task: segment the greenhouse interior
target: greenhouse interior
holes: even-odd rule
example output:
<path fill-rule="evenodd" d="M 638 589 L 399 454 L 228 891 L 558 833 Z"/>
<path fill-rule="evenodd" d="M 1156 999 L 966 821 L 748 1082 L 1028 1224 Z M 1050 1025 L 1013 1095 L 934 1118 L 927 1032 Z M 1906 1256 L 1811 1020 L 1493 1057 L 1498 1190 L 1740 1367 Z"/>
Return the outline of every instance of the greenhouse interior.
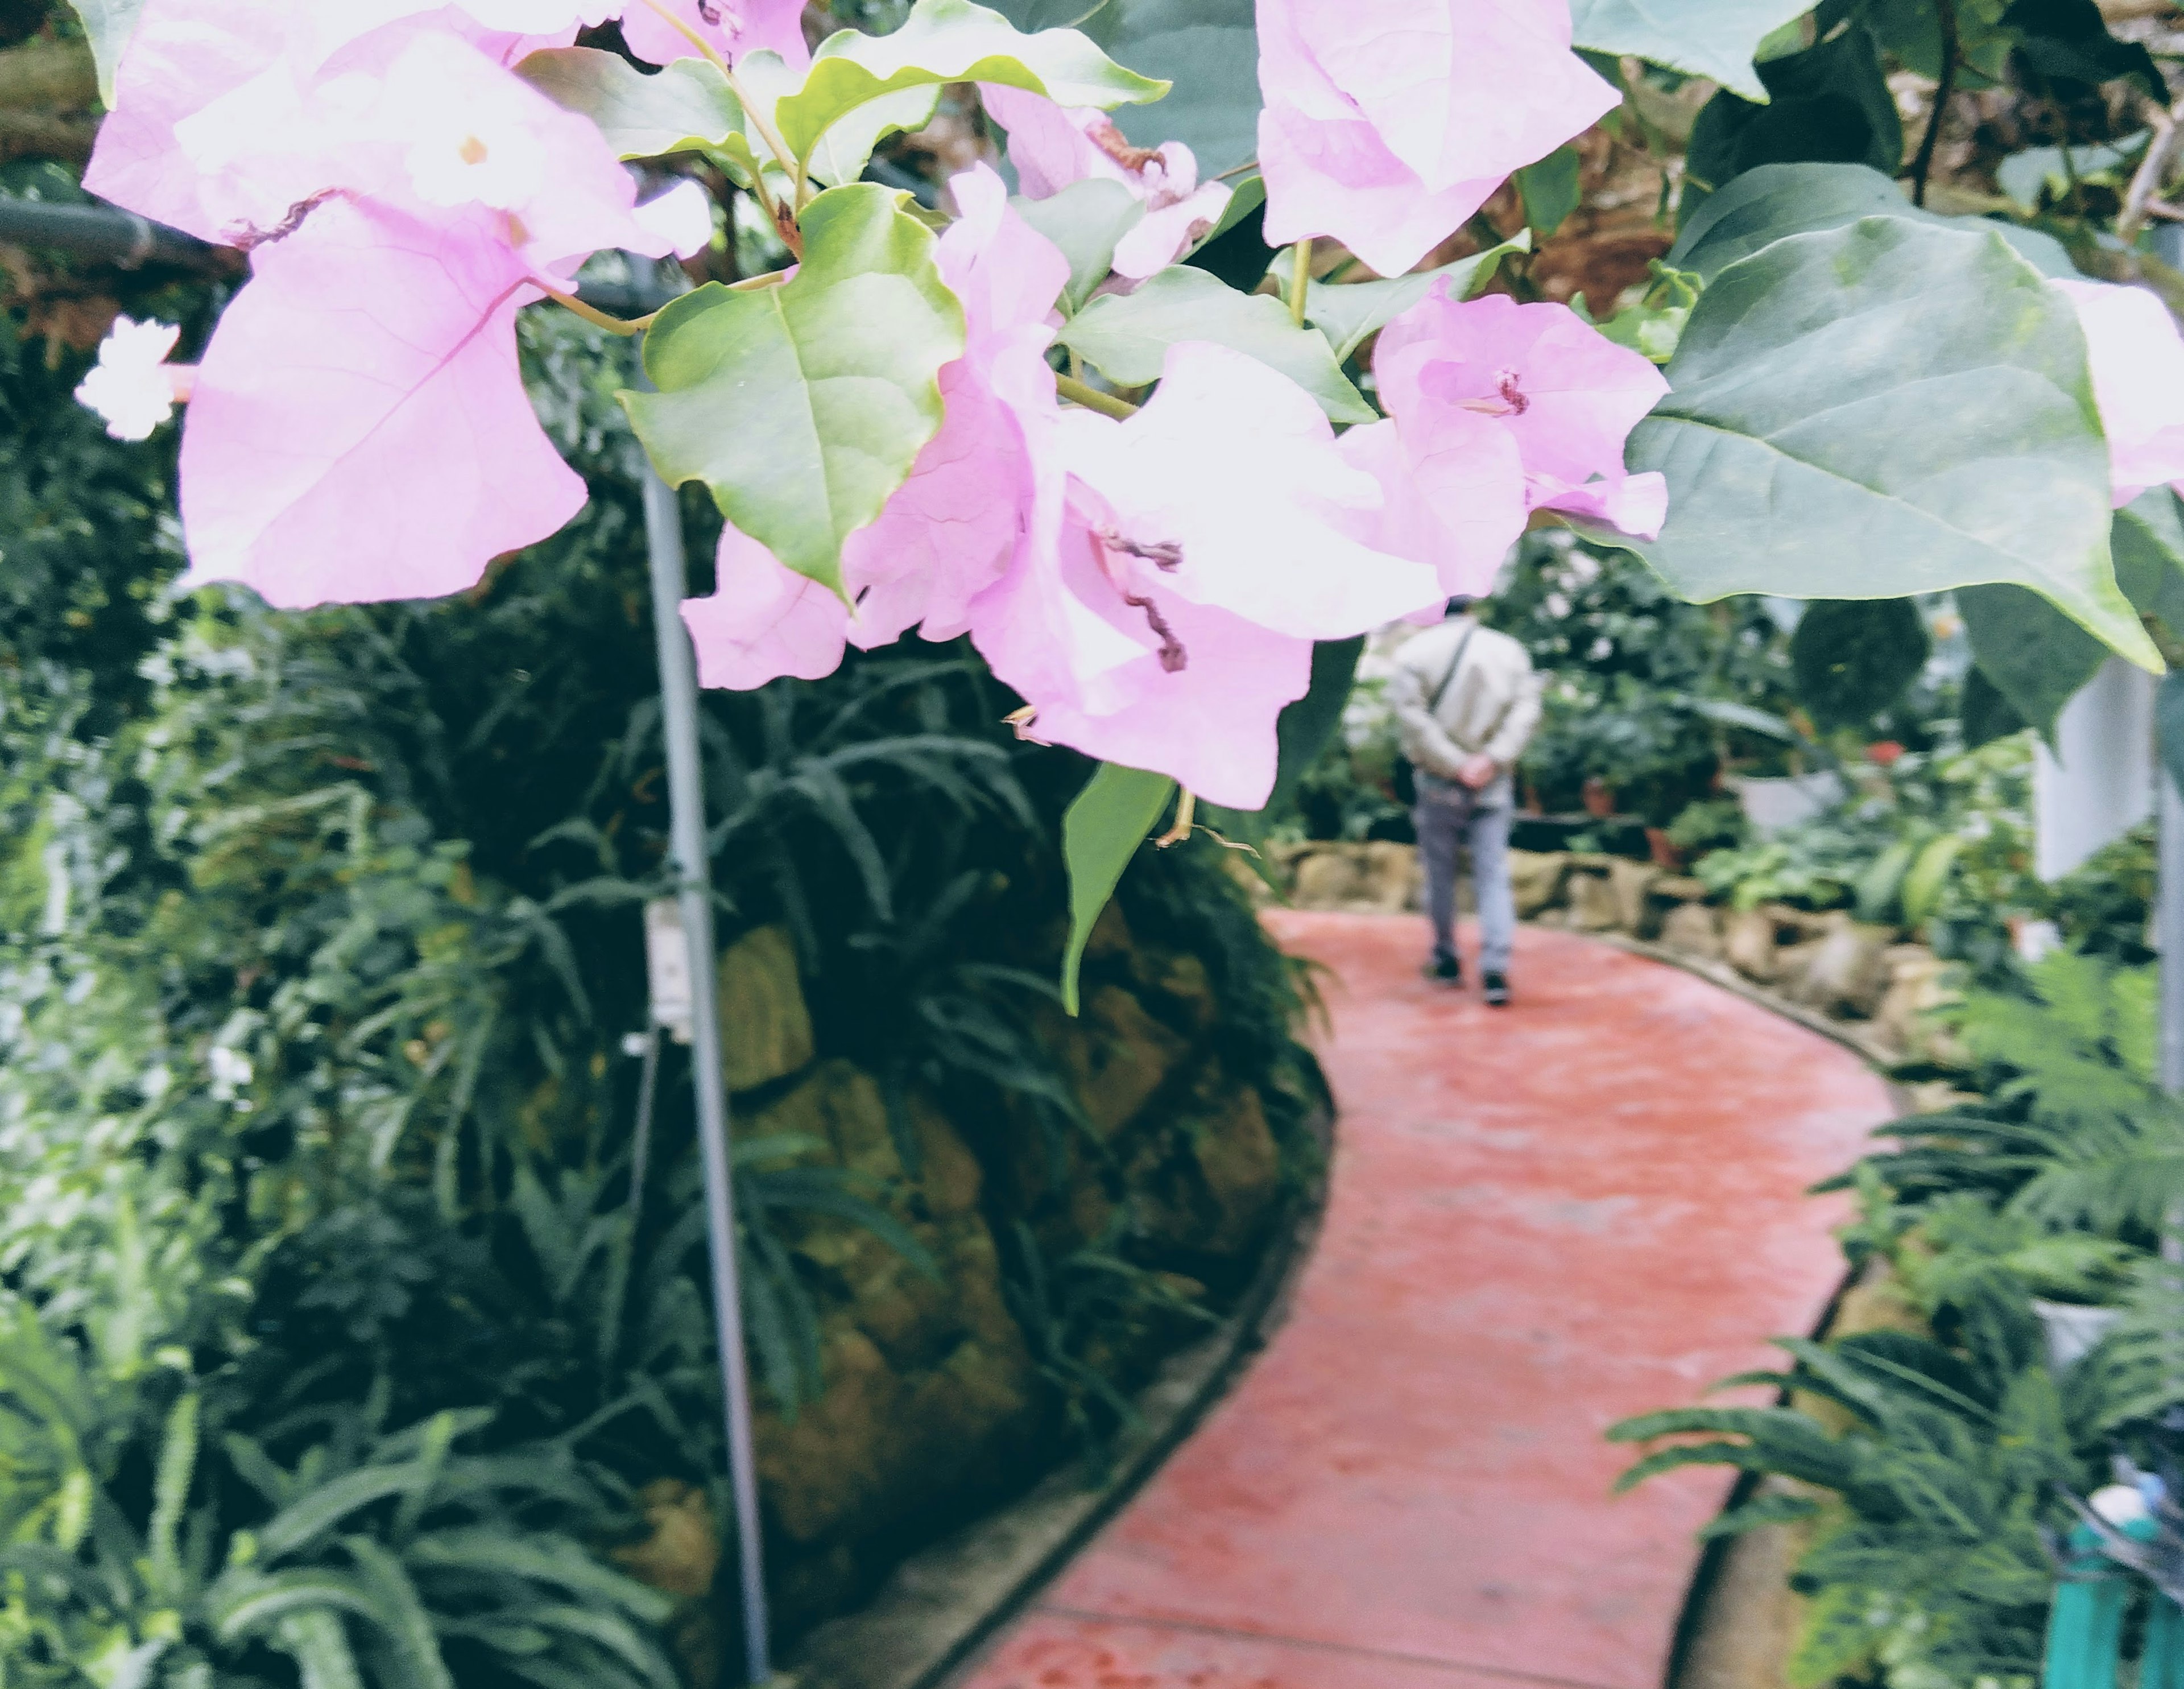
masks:
<path fill-rule="evenodd" d="M 2126 0 L 0 0 L 0 1689 L 2184 1689 L 2184 3 Z"/>

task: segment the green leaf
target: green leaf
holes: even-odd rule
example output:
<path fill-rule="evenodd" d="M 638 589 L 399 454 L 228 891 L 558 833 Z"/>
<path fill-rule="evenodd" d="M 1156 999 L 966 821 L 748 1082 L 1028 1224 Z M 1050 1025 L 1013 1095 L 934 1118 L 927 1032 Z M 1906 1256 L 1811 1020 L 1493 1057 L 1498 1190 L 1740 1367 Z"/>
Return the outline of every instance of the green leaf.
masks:
<path fill-rule="evenodd" d="M 2027 724 L 1983 671 L 1974 666 L 1964 677 L 1959 707 L 1965 748 L 1975 749 L 2025 729 Z"/>
<path fill-rule="evenodd" d="M 1092 300 L 1060 332 L 1057 340 L 1092 363 L 1121 387 L 1139 387 L 1158 380 L 1167 349 L 1184 341 L 1207 341 L 1241 352 L 1291 379 L 1310 393 L 1333 421 L 1367 424 L 1379 416 L 1340 371 L 1326 338 L 1316 330 L 1296 328 L 1284 304 L 1269 296 L 1240 293 L 1205 271 L 1181 265 L 1158 271 L 1128 295 L 1107 295 Z"/>
<path fill-rule="evenodd" d="M 783 140 L 800 158 L 808 157 L 827 129 L 869 101 L 915 88 L 936 92 L 943 84 L 966 81 L 999 83 L 1045 95 L 1063 105 L 1106 109 L 1125 103 L 1159 98 L 1167 86 L 1117 65 L 1079 31 L 1052 28 L 1028 35 L 1017 31 L 1003 14 L 964 0 L 917 0 L 906 21 L 890 35 L 873 36 L 855 30 L 840 30 L 821 44 L 800 91 L 780 99 L 773 114 Z"/>
<path fill-rule="evenodd" d="M 744 114 L 722 72 L 706 59 L 693 57 L 677 61 L 655 74 L 644 74 L 616 53 L 571 46 L 532 53 L 515 67 L 515 72 L 563 108 L 591 118 L 621 159 L 652 158 L 695 148 L 721 146 L 742 128 Z"/>
<path fill-rule="evenodd" d="M 199 1451 L 199 1396 L 192 1391 L 178 1397 L 169 1412 L 159 1456 L 154 1481 L 154 1506 L 148 1533 L 149 1584 L 162 1601 L 176 1602 L 181 1598 L 183 1577 L 179 1536 Z"/>
<path fill-rule="evenodd" d="M 1663 472 L 1670 488 L 1669 521 L 1658 542 L 1630 542 L 1679 592 L 1702 602 L 1741 592 L 1841 599 L 1896 597 L 1998 581 L 2033 588 L 2136 662 L 2155 667 L 2159 660 L 2115 583 L 2109 559 L 2109 457 L 2092 394 L 2082 337 L 2070 305 L 1997 235 L 1870 217 L 1839 230 L 1783 238 L 1719 272 L 1695 308 L 1667 373 L 1673 389 L 1631 435 L 1629 467 Z"/>
<path fill-rule="evenodd" d="M 1191 148 L 1203 179 L 1228 171 L 1256 158 L 1260 98 L 1254 0 L 1108 0 L 1086 8 L 1065 0 L 1066 8 L 1082 14 L 1072 20 L 1112 57 L 1146 74 L 1170 81 L 1173 91 L 1156 105 L 1118 111 L 1116 120 L 1128 138 L 1139 146 L 1178 140 Z M 1011 12 L 1057 12 L 1049 0 L 1009 0 Z"/>
<path fill-rule="evenodd" d="M 1110 273 L 1115 246 L 1145 215 L 1144 203 L 1122 182 L 1107 177 L 1089 177 L 1068 185 L 1045 199 L 1013 198 L 1011 203 L 1033 229 L 1053 242 L 1071 262 L 1071 276 L 1063 295 L 1071 313 L 1078 310 Z"/>
<path fill-rule="evenodd" d="M 1266 201 L 1266 188 L 1263 176 L 1255 170 L 1231 182 L 1231 195 L 1221 215 L 1201 241 L 1201 247 L 1218 239 L 1263 206 Z"/>
<path fill-rule="evenodd" d="M 2157 616 L 2171 636 L 2184 639 L 2184 515 L 2176 494 L 2164 486 L 2150 489 L 2129 505 L 2115 512 L 2112 521 L 2111 545 L 2119 585 L 2140 614 Z"/>
<path fill-rule="evenodd" d="M 2106 646 L 2042 599 L 2016 586 L 1991 585 L 1961 589 L 1956 595 L 1976 664 L 2020 722 L 2031 726 L 2052 743 L 2056 719 L 2064 704 L 2091 679 L 2109 655 Z"/>
<path fill-rule="evenodd" d="M 1752 67 L 1754 54 L 1765 36 L 1810 8 L 1804 0 L 1575 0 L 1571 8 L 1575 46 L 1618 57 L 1634 56 L 1691 75 L 1708 77 L 1752 101 L 1763 102 L 1768 95 Z"/>
<path fill-rule="evenodd" d="M 1901 903 L 1906 923 L 1919 927 L 1936 909 L 1951 871 L 1966 841 L 1961 834 L 1947 833 L 1925 844 L 1902 884 Z"/>
<path fill-rule="evenodd" d="M 1574 146 L 1565 145 L 1540 161 L 1518 170 L 1516 177 L 1530 230 L 1540 237 L 1551 237 L 1582 202 L 1581 158 Z"/>
<path fill-rule="evenodd" d="M 1667 261 L 1709 280 L 1724 267 L 1785 237 L 1841 227 L 1869 215 L 1888 215 L 1933 226 L 1996 232 L 2045 276 L 2070 277 L 2078 273 L 2060 242 L 2047 234 L 2003 221 L 1972 218 L 1947 218 L 1912 206 L 1892 179 L 1862 164 L 1803 163 L 1763 165 L 1742 174 L 1708 198 L 1687 220 Z"/>
<path fill-rule="evenodd" d="M 900 208 L 905 195 L 872 184 L 851 184 L 818 194 L 800 218 L 806 250 L 795 276 L 779 286 L 738 292 L 711 283 L 670 304 L 646 337 L 645 370 L 660 391 L 621 395 L 640 439 L 670 484 L 703 481 L 730 522 L 770 549 L 783 565 L 839 592 L 840 548 L 850 533 L 873 521 L 943 418 L 937 374 L 963 347 L 962 309 L 934 268 L 932 233 Z"/>
<path fill-rule="evenodd" d="M 2121 41 L 2112 35 L 2095 0 L 2014 0 L 2001 20 L 2005 28 L 2015 33 L 2017 52 L 2033 92 L 2067 100 L 2103 83 L 2121 78 L 2133 78 L 2151 98 L 2166 103 L 2170 96 L 2159 65 L 2143 42 Z M 2053 90 L 2044 85 L 2052 82 L 2064 85 Z"/>
<path fill-rule="evenodd" d="M 1769 99 L 1759 105 L 1724 90 L 1702 108 L 1692 128 L 1687 148 L 1687 185 L 1682 204 L 1687 215 L 1704 198 L 1742 172 L 1770 163 L 1809 161 L 1862 163 L 1892 175 L 1902 162 L 1902 124 L 1869 31 L 1853 23 L 1837 35 L 1802 52 L 1775 59 L 1757 67 Z"/>
<path fill-rule="evenodd" d="M 1482 253 L 1438 268 L 1393 279 L 1346 284 L 1312 282 L 1306 288 L 1306 319 L 1320 329 L 1332 344 L 1337 362 L 1346 362 L 1369 336 L 1423 298 L 1439 278 L 1448 277 L 1451 296 L 1461 300 L 1475 297 L 1492 281 L 1503 257 L 1531 250 L 1530 231 L 1524 231 Z"/>
<path fill-rule="evenodd" d="M 1930 641 L 1915 605 L 1906 599 L 1861 600 L 1823 600 L 1809 605 L 1799 620 L 1790 646 L 1799 700 L 1822 730 L 1863 726 L 1895 704 L 1923 667 L 1930 652 Z"/>
<path fill-rule="evenodd" d="M 2074 183 L 2107 179 L 2112 183 L 2126 182 L 2149 137 L 2144 131 L 2116 144 L 2089 143 L 2074 148 L 2047 147 L 2027 149 L 2003 159 L 1995 170 L 1996 179 L 2003 193 L 2028 214 L 2038 210 L 2044 191 L 2061 198 Z"/>
<path fill-rule="evenodd" d="M 1133 856 L 1158 821 L 1176 791 L 1176 782 L 1169 776 L 1103 763 L 1066 811 L 1063 824 L 1064 855 L 1069 878 L 1071 928 L 1061 968 L 1061 989 L 1065 1010 L 1073 1017 L 1078 1012 L 1080 964 L 1090 933 Z"/>
<path fill-rule="evenodd" d="M 302 1689 L 364 1689 L 364 1681 L 337 1615 L 322 1609 L 293 1613 L 282 1619 L 276 1630 L 281 1647 L 296 1661 L 300 1675 Z"/>
<path fill-rule="evenodd" d="M 388 1620 L 385 1627 L 388 1641 L 404 1663 L 403 1681 L 415 1689 L 456 1689 L 443 1656 L 430 1615 L 406 1571 L 391 1552 L 366 1536 L 345 1537 L 344 1546 L 356 1561 L 364 1583 L 372 1591 Z"/>
<path fill-rule="evenodd" d="M 114 75 L 146 0 L 70 0 L 96 61 L 100 98 L 110 109 L 114 103 Z"/>

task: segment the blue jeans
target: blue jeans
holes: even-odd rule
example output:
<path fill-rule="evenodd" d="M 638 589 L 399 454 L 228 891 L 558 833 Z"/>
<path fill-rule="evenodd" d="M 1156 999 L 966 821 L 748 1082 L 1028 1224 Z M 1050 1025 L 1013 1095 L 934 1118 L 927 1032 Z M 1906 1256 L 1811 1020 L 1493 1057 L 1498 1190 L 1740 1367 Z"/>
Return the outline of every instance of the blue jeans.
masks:
<path fill-rule="evenodd" d="M 1456 895 L 1459 852 L 1468 844 L 1481 938 L 1480 967 L 1485 973 L 1507 973 L 1510 965 L 1516 927 L 1516 911 L 1507 856 L 1513 811 L 1504 781 L 1482 793 L 1420 773 L 1413 820 L 1425 878 L 1428 907 L 1436 956 L 1456 955 Z"/>

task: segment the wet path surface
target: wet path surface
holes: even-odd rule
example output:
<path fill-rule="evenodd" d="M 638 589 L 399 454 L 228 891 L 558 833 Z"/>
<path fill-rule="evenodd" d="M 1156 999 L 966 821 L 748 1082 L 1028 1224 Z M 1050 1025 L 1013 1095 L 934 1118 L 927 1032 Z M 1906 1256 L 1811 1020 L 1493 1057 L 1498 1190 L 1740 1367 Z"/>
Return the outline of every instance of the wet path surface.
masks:
<path fill-rule="evenodd" d="M 1273 924 L 1288 948 L 1320 962 L 1334 1029 L 1320 1047 L 1341 1111 L 1329 1210 L 1288 1318 L 1236 1388 L 1096 1539 L 958 1681 L 966 1689 L 1472 1689 L 1524 1683 L 1657 1689 L 1696 1550 L 1691 1537 L 1727 1487 L 1719 1474 L 1685 1471 L 1613 1498 L 1608 1486 L 1627 1458 L 1600 1433 L 1626 1413 L 1686 1402 L 1715 1377 L 1772 1359 L 1766 1335 L 1809 1329 L 1841 1270 L 1828 1228 L 1844 1211 L 1798 1193 L 1847 1163 L 1890 1109 L 1883 1085 L 1848 1052 L 1692 976 L 1574 936 L 1527 928 L 1514 966 L 1517 1006 L 1500 1012 L 1418 978 L 1423 934 L 1415 918 L 1281 911 Z"/>

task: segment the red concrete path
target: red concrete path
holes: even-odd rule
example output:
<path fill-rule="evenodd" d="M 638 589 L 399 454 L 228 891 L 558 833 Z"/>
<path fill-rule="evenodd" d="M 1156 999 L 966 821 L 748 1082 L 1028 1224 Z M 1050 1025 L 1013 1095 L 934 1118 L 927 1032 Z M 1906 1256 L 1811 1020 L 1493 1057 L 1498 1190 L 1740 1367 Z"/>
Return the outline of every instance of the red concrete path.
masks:
<path fill-rule="evenodd" d="M 1838 1275 L 1830 1208 L 1797 1193 L 1843 1165 L 1889 1111 L 1883 1087 L 1847 1051 L 1691 976 L 1566 934 L 1525 929 L 1514 969 L 1518 1005 L 1503 1014 L 1419 980 L 1420 924 L 1410 918 L 1282 912 L 1274 928 L 1293 949 L 1329 965 L 1334 1035 L 1322 1051 L 1341 1112 L 1329 1211 L 1290 1317 L 1235 1391 L 962 1681 L 963 1689 L 1499 1689 L 1520 1682 L 1658 1689 L 1698 1526 L 1720 1503 L 1722 1480 L 1691 1471 L 1612 1499 L 1608 1486 L 1626 1457 L 1599 1433 L 1625 1413 L 1688 1401 L 1712 1379 L 1770 1358 L 1764 1336 L 1808 1329 Z"/>

